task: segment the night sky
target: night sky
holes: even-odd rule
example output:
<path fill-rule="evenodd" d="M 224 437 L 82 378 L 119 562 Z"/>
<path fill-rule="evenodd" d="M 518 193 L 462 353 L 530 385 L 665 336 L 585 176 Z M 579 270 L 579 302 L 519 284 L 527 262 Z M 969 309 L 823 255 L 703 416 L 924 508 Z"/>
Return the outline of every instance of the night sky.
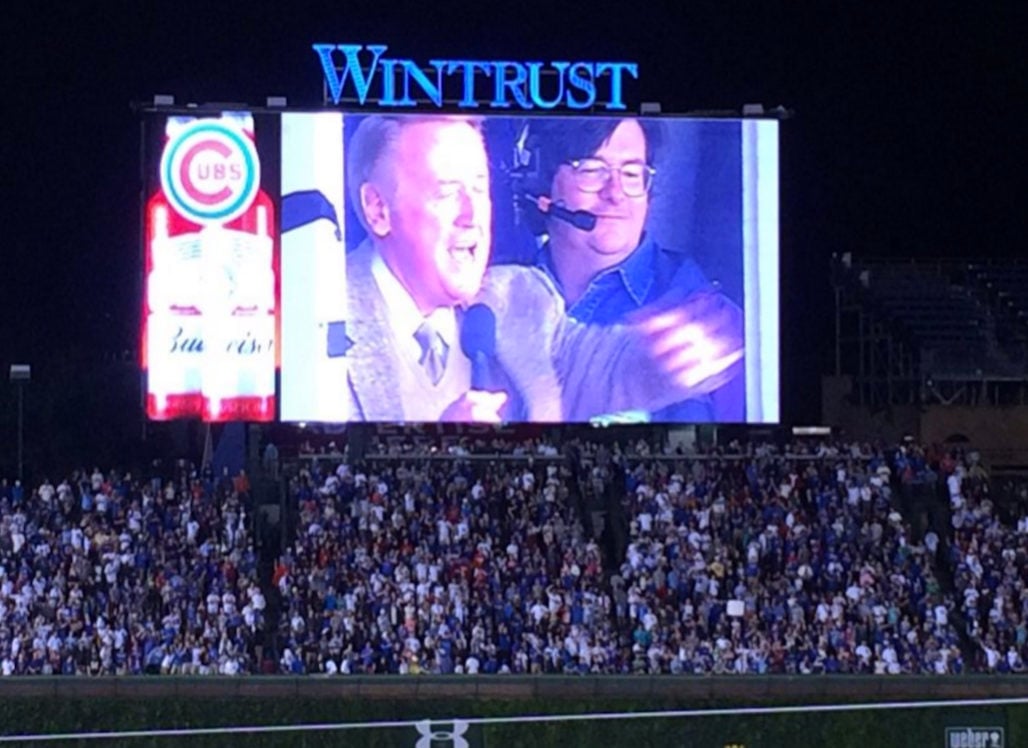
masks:
<path fill-rule="evenodd" d="M 903 256 L 1016 256 L 1025 246 L 1025 59 L 1026 16 L 1024 3 L 934 3 L 901 10 L 878 3 L 624 3 L 620 12 L 559 10 L 588 4 L 336 2 L 263 4 L 120 2 L 5 2 L 0 23 L 3 86 L 2 171 L 3 258 L 1 364 L 30 361 L 43 376 L 68 377 L 69 368 L 49 363 L 59 356 L 78 361 L 136 348 L 140 286 L 139 121 L 129 104 L 168 92 L 179 101 L 262 103 L 267 95 L 286 95 L 291 105 L 319 104 L 322 78 L 311 43 L 385 43 L 398 58 L 637 60 L 641 78 L 627 86 L 628 102 L 660 101 L 665 112 L 737 108 L 748 102 L 788 106 L 797 115 L 782 127 L 783 412 L 786 420 L 816 420 L 818 408 L 805 405 L 831 360 L 831 296 L 826 277 L 832 252 Z M 800 14 L 793 5 L 818 6 Z"/>

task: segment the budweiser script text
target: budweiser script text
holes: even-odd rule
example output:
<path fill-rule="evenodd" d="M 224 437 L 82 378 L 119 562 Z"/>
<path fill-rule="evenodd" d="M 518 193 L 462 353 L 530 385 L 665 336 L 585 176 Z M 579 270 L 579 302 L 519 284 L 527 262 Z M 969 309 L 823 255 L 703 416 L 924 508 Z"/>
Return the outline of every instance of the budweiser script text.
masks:
<path fill-rule="evenodd" d="M 257 337 L 250 331 L 246 331 L 243 336 L 230 339 L 225 342 L 224 349 L 226 353 L 244 356 L 272 352 L 274 348 L 274 342 L 272 338 L 262 339 Z M 169 353 L 198 354 L 204 352 L 205 348 L 204 340 L 202 336 L 187 333 L 183 326 L 179 326 L 174 334 L 169 351 Z"/>

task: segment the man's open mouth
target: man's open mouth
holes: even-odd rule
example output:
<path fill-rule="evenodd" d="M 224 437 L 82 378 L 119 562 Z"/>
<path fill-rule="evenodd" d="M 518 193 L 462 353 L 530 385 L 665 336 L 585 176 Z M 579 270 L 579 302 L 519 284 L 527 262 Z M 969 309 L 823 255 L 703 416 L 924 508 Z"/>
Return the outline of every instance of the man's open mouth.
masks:
<path fill-rule="evenodd" d="M 451 246 L 449 251 L 452 257 L 461 261 L 469 261 L 473 259 L 477 250 L 478 242 L 468 242 L 464 243 L 456 243 Z"/>

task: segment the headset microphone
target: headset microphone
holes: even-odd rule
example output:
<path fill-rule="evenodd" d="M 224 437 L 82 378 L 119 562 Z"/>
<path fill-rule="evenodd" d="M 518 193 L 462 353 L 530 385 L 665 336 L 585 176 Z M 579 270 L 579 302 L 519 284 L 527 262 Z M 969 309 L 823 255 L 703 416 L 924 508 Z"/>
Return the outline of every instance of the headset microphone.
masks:
<path fill-rule="evenodd" d="M 537 196 L 527 193 L 523 193 L 523 198 L 536 206 L 539 211 L 545 215 L 553 217 L 568 223 L 583 231 L 589 232 L 595 228 L 597 221 L 597 215 L 584 210 L 570 210 L 546 196 Z"/>

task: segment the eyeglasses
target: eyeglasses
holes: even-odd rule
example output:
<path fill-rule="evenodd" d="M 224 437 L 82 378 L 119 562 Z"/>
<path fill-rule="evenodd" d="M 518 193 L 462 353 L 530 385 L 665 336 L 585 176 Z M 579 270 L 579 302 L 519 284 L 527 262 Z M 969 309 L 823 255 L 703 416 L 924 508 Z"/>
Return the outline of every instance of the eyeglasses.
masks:
<path fill-rule="evenodd" d="M 600 192 L 610 180 L 614 171 L 619 173 L 621 189 L 627 197 L 640 197 L 646 194 L 651 188 L 656 169 L 646 163 L 637 161 L 627 162 L 618 167 L 612 167 L 603 160 L 594 158 L 568 160 L 567 164 L 571 167 L 577 188 L 584 192 L 593 193 Z"/>

